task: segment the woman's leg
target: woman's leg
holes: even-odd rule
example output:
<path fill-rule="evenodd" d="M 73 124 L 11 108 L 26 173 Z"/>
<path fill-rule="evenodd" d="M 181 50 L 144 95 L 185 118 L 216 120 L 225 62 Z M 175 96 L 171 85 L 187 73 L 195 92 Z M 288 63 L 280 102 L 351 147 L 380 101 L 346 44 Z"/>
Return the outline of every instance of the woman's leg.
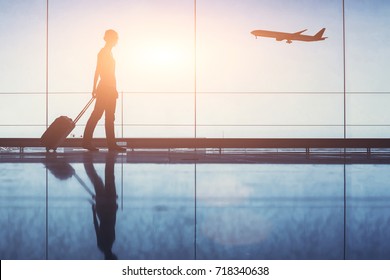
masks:
<path fill-rule="evenodd" d="M 112 147 L 116 145 L 115 138 L 115 128 L 114 124 L 115 118 L 116 102 L 116 98 L 106 99 L 105 118 L 105 130 L 106 134 L 107 144 L 108 147 Z"/>
<path fill-rule="evenodd" d="M 104 111 L 104 109 L 105 101 L 97 97 L 94 109 L 87 123 L 84 131 L 83 142 L 83 147 L 88 149 L 91 150 L 95 150 L 97 149 L 93 147 L 91 142 L 92 142 L 93 133 L 98 122 L 102 116 Z"/>
<path fill-rule="evenodd" d="M 116 97 L 106 101 L 105 118 L 105 128 L 108 148 L 112 151 L 122 152 L 126 152 L 126 149 L 121 147 L 117 145 L 115 135 L 115 129 L 114 125 L 115 117 L 116 101 Z"/>

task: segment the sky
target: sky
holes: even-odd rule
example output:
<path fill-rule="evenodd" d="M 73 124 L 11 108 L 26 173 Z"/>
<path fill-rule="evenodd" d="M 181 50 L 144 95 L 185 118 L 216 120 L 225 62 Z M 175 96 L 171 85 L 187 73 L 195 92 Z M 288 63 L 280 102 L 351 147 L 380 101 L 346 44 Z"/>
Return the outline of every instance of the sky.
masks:
<path fill-rule="evenodd" d="M 119 32 L 119 42 L 113 51 L 117 64 L 117 87 L 121 93 L 116 114 L 117 136 L 130 137 L 195 137 L 214 137 L 343 137 L 344 111 L 344 85 L 347 93 L 346 105 L 347 137 L 390 137 L 390 116 L 386 106 L 390 100 L 387 70 L 390 58 L 387 50 L 389 43 L 390 3 L 386 1 L 345 0 L 345 66 L 346 74 L 344 82 L 343 31 L 342 0 L 302 0 L 298 1 L 280 0 L 196 0 L 176 0 L 147 0 L 143 1 L 107 0 L 49 0 L 48 35 L 48 75 L 49 97 L 47 114 L 49 123 L 62 114 L 74 118 L 89 98 L 92 87 L 97 53 L 104 44 L 104 31 L 111 28 Z M 0 38 L 2 42 L 0 57 L 0 137 L 40 137 L 46 126 L 46 54 L 46 0 L 16 1 L 0 0 Z M 287 32 L 295 32 L 307 29 L 305 34 L 313 35 L 324 27 L 327 40 L 317 42 L 295 42 L 288 44 L 269 38 L 256 38 L 249 32 L 259 29 Z M 74 137 L 80 137 L 90 111 L 88 111 L 74 131 Z M 96 137 L 103 136 L 103 127 L 98 126 Z"/>

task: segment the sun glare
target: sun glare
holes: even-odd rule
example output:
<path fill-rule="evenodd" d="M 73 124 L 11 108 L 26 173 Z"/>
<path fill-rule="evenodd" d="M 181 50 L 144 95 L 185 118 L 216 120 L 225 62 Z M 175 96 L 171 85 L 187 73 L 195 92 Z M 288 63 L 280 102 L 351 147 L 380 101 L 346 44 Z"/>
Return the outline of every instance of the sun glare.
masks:
<path fill-rule="evenodd" d="M 159 45 L 143 49 L 141 57 L 144 57 L 144 62 L 151 66 L 157 66 L 172 67 L 179 66 L 184 57 L 184 50 L 180 49 L 180 47 L 173 45 Z"/>
<path fill-rule="evenodd" d="M 118 63 L 117 76 L 118 74 L 118 84 L 127 89 L 134 88 L 150 91 L 174 91 L 186 89 L 192 86 L 193 71 L 194 51 L 190 40 L 174 39 L 169 40 L 143 39 L 135 40 L 132 42 L 123 42 L 122 45 L 118 45 L 118 52 L 115 53 L 115 57 Z"/>

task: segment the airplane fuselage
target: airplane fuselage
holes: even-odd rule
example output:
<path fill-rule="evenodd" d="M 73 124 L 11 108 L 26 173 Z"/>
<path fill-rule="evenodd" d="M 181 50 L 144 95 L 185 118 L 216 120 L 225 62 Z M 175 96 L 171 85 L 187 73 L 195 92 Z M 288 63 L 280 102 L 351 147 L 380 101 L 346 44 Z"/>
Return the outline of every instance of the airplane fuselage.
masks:
<path fill-rule="evenodd" d="M 325 28 L 323 28 L 316 34 L 312 36 L 311 35 L 307 35 L 301 34 L 307 30 L 303 30 L 295 33 L 289 33 L 273 31 L 265 30 L 255 30 L 250 33 L 256 37 L 263 37 L 274 38 L 278 41 L 281 41 L 286 40 L 287 43 L 292 43 L 293 40 L 298 41 L 304 41 L 308 42 L 325 40 L 328 37 L 322 37 L 323 34 L 325 30 Z"/>

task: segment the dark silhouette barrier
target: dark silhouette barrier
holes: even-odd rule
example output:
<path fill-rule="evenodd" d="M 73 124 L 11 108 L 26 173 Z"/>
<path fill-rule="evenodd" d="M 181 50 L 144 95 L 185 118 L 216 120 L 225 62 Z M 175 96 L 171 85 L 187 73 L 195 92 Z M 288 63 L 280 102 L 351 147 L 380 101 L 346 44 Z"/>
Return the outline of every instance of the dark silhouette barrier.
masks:
<path fill-rule="evenodd" d="M 158 149 L 181 148 L 272 148 L 302 148 L 306 149 L 319 148 L 341 148 L 362 149 L 385 148 L 390 148 L 390 139 L 386 138 L 295 138 L 119 138 L 116 140 L 128 149 Z M 19 148 L 32 147 L 42 147 L 39 138 L 0 138 L 0 147 L 15 147 Z M 82 139 L 78 138 L 71 138 L 65 140 L 60 147 L 81 147 L 82 143 Z M 106 139 L 98 138 L 91 141 L 97 147 L 106 147 Z"/>

